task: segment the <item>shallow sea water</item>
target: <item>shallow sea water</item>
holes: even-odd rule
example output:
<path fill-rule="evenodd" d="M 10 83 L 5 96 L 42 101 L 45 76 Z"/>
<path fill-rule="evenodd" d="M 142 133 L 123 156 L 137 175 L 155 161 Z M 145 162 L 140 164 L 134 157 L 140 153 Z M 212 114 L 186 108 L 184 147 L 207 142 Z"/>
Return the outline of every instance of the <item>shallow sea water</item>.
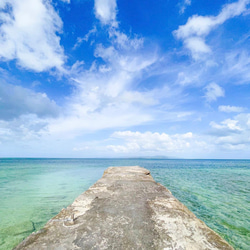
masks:
<path fill-rule="evenodd" d="M 137 165 L 149 169 L 155 180 L 165 186 L 199 218 L 231 244 L 236 249 L 249 250 L 250 234 L 250 160 L 169 160 L 147 159 L 0 159 L 0 249 L 6 250 L 11 249 L 31 233 L 40 229 L 47 221 L 58 213 L 63 207 L 67 207 L 80 194 L 86 190 L 100 178 L 107 167 L 112 166 L 130 166 Z"/>

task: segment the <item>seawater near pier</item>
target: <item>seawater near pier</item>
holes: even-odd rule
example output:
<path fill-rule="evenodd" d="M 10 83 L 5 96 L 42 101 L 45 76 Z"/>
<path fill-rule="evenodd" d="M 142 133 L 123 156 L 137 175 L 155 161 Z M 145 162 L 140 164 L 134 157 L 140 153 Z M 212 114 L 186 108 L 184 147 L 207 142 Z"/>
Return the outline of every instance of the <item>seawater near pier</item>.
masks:
<path fill-rule="evenodd" d="M 147 169 L 136 167 L 110 167 L 104 173 L 103 177 L 85 192 L 76 199 L 68 208 L 64 209 L 47 223 L 44 228 L 37 233 L 33 233 L 24 241 L 14 249 L 131 249 L 234 249 L 217 234 L 209 228 L 172 195 L 170 191 L 160 184 L 156 183 Z"/>

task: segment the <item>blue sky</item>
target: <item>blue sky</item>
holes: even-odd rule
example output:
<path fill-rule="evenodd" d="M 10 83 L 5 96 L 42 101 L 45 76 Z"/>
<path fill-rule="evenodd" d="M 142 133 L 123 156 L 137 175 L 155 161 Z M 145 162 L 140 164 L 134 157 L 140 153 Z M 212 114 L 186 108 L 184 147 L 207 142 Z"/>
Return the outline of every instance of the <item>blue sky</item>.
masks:
<path fill-rule="evenodd" d="M 227 1 L 217 0 L 191 0 L 171 1 L 135 0 L 131 1 L 119 0 L 1 0 L 0 5 L 0 157 L 118 157 L 161 156 L 184 158 L 250 158 L 250 0 Z"/>

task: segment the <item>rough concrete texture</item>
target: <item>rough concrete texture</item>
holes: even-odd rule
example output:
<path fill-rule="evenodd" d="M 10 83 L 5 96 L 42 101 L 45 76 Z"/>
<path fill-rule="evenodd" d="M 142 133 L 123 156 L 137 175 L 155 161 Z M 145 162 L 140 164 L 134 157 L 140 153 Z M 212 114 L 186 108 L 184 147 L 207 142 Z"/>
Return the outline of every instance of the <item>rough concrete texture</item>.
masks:
<path fill-rule="evenodd" d="M 181 250 L 188 249 L 234 249 L 217 234 L 209 228 L 172 195 L 170 191 L 163 186 L 155 182 L 151 176 L 149 170 L 136 166 L 134 167 L 110 167 L 104 172 L 104 176 L 85 192 L 78 197 L 70 206 L 64 209 L 47 223 L 43 229 L 36 233 L 31 234 L 28 238 L 18 245 L 15 249 L 61 249 L 130 249 L 177 249 Z"/>

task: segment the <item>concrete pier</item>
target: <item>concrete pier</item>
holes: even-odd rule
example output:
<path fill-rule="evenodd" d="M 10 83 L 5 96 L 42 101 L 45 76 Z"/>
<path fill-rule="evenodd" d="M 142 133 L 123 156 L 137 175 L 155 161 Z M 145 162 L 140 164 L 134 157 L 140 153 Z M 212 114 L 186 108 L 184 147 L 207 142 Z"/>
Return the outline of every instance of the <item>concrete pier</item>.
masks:
<path fill-rule="evenodd" d="M 181 203 L 163 186 L 155 182 L 147 169 L 136 166 L 134 167 L 110 167 L 104 172 L 103 177 L 85 192 L 78 197 L 70 206 L 63 210 L 46 224 L 43 229 L 36 233 L 31 234 L 28 238 L 18 245 L 15 249 L 61 249 L 116 249 L 120 250 L 125 249 L 175 249 L 184 250 L 195 249 L 199 250 L 208 249 L 234 249 L 217 234 L 209 228 Z"/>

